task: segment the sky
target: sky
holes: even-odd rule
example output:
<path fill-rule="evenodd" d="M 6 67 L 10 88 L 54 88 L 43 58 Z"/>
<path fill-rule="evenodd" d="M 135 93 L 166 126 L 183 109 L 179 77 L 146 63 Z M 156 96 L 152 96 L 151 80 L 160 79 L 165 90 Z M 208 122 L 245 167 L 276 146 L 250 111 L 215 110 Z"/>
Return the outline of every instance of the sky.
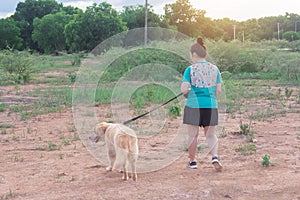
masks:
<path fill-rule="evenodd" d="M 286 12 L 291 13 L 295 13 L 300 15 L 300 0 L 232 0 L 189 0 L 193 7 L 199 9 L 207 11 L 205 16 L 214 19 L 221 19 L 227 17 L 234 20 L 240 21 L 244 21 L 248 19 L 256 18 L 256 19 L 267 16 L 274 16 L 285 15 Z M 0 0 L 0 18 L 4 18 L 12 15 L 15 11 L 16 7 L 19 2 L 23 2 L 26 0 Z M 69 5 L 80 8 L 84 10 L 88 6 L 92 5 L 94 3 L 101 3 L 105 0 L 57 0 L 57 2 L 63 3 L 65 7 Z M 122 10 L 123 6 L 134 5 L 144 5 L 146 0 L 107 0 L 105 1 L 109 3 L 117 10 L 120 11 Z M 165 4 L 175 3 L 177 0 L 148 0 L 148 3 L 152 5 L 155 13 L 160 14 L 164 14 L 163 9 Z"/>

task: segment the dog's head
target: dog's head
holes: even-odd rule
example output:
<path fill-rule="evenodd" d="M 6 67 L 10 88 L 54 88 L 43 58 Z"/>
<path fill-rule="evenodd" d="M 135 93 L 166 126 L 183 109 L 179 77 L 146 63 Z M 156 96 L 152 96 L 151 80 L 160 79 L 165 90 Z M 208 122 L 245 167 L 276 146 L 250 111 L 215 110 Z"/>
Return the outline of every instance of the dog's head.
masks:
<path fill-rule="evenodd" d="M 94 136 L 90 136 L 89 139 L 96 143 L 101 139 L 104 137 L 106 130 L 109 125 L 109 123 L 103 122 L 100 123 L 95 126 L 95 134 Z"/>

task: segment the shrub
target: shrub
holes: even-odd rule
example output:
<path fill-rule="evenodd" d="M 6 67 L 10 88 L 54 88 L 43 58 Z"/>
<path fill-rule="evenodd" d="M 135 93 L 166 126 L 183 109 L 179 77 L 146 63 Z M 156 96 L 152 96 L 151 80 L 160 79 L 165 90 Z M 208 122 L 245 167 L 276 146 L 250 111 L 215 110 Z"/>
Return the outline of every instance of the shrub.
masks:
<path fill-rule="evenodd" d="M 168 114 L 171 118 L 175 118 L 179 116 L 180 116 L 181 109 L 180 106 L 174 105 L 168 108 Z"/>
<path fill-rule="evenodd" d="M 261 162 L 262 166 L 266 166 L 267 167 L 271 165 L 270 158 L 270 156 L 266 154 L 262 157 L 262 164 Z"/>
<path fill-rule="evenodd" d="M 26 52 L 15 52 L 7 50 L 0 52 L 0 70 L 4 72 L 2 75 L 2 81 L 7 82 L 12 82 L 15 84 L 24 84 L 28 83 L 31 77 L 32 69 L 31 70 L 32 65 L 32 61 L 26 54 Z"/>
<path fill-rule="evenodd" d="M 291 42 L 291 41 L 298 40 L 300 39 L 300 34 L 296 32 L 292 31 L 287 31 L 289 32 L 284 32 L 282 38 L 283 36 L 283 40 L 284 39 Z"/>

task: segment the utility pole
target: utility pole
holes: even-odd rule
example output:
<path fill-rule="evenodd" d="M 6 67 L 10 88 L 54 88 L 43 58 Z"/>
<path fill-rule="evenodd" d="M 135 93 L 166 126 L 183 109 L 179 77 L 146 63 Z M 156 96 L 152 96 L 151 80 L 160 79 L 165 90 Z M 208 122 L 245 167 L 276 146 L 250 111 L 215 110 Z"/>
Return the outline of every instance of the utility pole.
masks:
<path fill-rule="evenodd" d="M 236 38 L 236 25 L 233 25 L 234 31 L 234 41 Z"/>
<path fill-rule="evenodd" d="M 280 26 L 278 22 L 277 24 L 277 28 L 278 36 L 278 40 L 280 40 Z"/>
<path fill-rule="evenodd" d="M 243 30 L 242 33 L 242 38 L 243 44 L 245 39 L 245 34 Z"/>
<path fill-rule="evenodd" d="M 295 21 L 295 32 L 297 32 L 297 23 L 300 22 L 300 21 Z"/>
<path fill-rule="evenodd" d="M 145 47 L 147 44 L 147 36 L 148 38 L 147 33 L 148 19 L 148 0 L 145 0 L 145 23 L 144 38 L 144 43 Z"/>

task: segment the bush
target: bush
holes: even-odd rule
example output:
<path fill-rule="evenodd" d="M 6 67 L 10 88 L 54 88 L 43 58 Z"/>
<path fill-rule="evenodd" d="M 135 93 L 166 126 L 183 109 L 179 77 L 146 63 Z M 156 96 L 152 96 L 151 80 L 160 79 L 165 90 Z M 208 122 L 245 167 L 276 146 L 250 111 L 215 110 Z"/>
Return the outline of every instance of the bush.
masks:
<path fill-rule="evenodd" d="M 298 33 L 293 31 L 289 31 L 284 33 L 283 34 L 283 39 L 284 39 L 291 42 L 292 41 L 299 40 L 300 38 L 300 33 Z"/>
<path fill-rule="evenodd" d="M 244 44 L 238 41 L 234 41 L 227 43 L 223 41 L 219 41 L 210 44 L 209 50 L 211 61 L 219 67 L 220 71 L 227 71 L 231 73 L 236 73 L 247 72 L 251 73 L 260 71 L 264 67 L 270 63 L 268 61 L 270 52 L 265 51 L 258 49 L 254 47 L 248 47 L 253 45 Z"/>
<path fill-rule="evenodd" d="M 20 84 L 24 84 L 28 83 L 31 77 L 32 70 L 31 68 L 32 64 L 32 60 L 26 55 L 26 52 L 16 52 L 7 50 L 5 51 L 0 52 L 0 71 L 4 71 L 1 74 L 1 80 L 0 84 L 9 83 Z"/>

